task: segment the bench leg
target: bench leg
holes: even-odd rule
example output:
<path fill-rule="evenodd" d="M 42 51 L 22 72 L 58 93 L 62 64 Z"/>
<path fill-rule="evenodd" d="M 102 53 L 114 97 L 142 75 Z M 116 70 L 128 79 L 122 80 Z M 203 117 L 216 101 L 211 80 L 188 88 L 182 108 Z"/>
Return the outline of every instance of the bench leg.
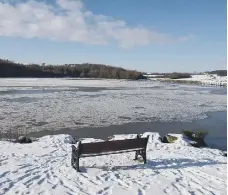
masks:
<path fill-rule="evenodd" d="M 72 153 L 71 160 L 71 166 L 74 167 L 74 158 Z"/>
<path fill-rule="evenodd" d="M 75 159 L 75 160 L 73 164 L 73 168 L 78 172 L 80 172 L 79 167 L 79 158 Z"/>
<path fill-rule="evenodd" d="M 77 172 L 80 172 L 79 167 L 79 155 L 77 151 L 75 161 L 75 168 Z"/>
<path fill-rule="evenodd" d="M 141 154 L 143 158 L 144 163 L 145 165 L 147 161 L 146 156 L 146 150 L 145 149 L 141 151 Z"/>
<path fill-rule="evenodd" d="M 79 167 L 79 155 L 77 150 L 75 151 L 76 150 L 72 151 L 72 153 L 71 164 L 74 169 L 76 169 L 77 172 L 80 172 Z"/>
<path fill-rule="evenodd" d="M 137 150 L 135 154 L 135 156 L 134 160 L 138 160 L 138 156 L 140 155 L 140 151 Z"/>

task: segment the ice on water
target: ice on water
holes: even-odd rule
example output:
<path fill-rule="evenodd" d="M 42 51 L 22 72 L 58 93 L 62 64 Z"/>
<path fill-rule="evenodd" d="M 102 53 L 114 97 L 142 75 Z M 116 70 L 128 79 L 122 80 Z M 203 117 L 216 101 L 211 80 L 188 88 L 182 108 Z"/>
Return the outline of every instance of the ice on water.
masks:
<path fill-rule="evenodd" d="M 141 121 L 192 121 L 190 120 L 206 117 L 206 112 L 217 111 L 226 111 L 226 95 L 214 94 L 209 91 L 213 90 L 209 87 L 174 85 L 169 85 L 151 81 L 102 80 L 92 80 L 86 79 L 82 80 L 76 79 L 31 79 L 0 79 L 0 114 L 1 130 L 6 131 L 10 130 L 21 131 L 28 130 L 26 131 L 56 130 L 64 128 L 76 128 L 88 126 L 106 126 L 114 124 L 120 124 Z"/>

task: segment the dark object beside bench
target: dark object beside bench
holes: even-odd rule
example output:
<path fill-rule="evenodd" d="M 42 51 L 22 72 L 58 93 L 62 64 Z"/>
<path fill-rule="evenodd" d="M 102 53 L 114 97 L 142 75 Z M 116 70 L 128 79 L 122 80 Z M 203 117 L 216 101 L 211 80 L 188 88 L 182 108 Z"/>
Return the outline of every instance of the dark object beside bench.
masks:
<path fill-rule="evenodd" d="M 73 144 L 72 147 L 72 152 L 71 163 L 72 167 L 78 171 L 79 173 L 79 158 L 86 157 L 96 156 L 113 154 L 129 152 L 136 152 L 135 155 L 135 160 L 137 160 L 139 155 L 141 155 L 145 165 L 146 161 L 146 151 L 147 143 L 149 138 L 149 134 L 146 138 L 141 138 L 138 134 L 137 137 L 134 139 L 117 140 L 111 141 L 98 142 L 90 143 L 84 143 L 78 142 L 78 147 L 76 148 Z"/>

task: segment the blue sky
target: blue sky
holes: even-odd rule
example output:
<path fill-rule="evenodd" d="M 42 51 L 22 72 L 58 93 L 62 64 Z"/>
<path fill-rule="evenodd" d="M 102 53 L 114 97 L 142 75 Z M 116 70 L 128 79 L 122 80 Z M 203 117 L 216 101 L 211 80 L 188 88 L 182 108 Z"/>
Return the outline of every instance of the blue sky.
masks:
<path fill-rule="evenodd" d="M 137 0 L 86 0 L 82 1 L 76 0 L 72 0 L 30 1 L 0 0 L 0 58 L 6 58 L 21 62 L 52 63 L 62 64 L 63 63 L 76 63 L 89 62 L 107 64 L 132 69 L 149 72 L 194 71 L 202 71 L 218 69 L 226 69 L 226 0 L 221 0 L 217 1 L 213 0 L 171 0 L 145 0 L 141 1 Z"/>

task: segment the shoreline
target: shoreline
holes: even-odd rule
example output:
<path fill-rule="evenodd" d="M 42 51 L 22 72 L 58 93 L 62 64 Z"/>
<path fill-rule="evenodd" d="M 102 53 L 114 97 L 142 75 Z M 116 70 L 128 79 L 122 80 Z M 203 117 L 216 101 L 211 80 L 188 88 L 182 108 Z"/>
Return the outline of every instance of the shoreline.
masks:
<path fill-rule="evenodd" d="M 175 133 L 179 134 L 185 129 L 194 131 L 201 130 L 205 130 L 209 133 L 205 140 L 209 147 L 219 149 L 226 150 L 227 144 L 226 142 L 227 138 L 226 131 L 224 132 L 225 128 L 226 130 L 227 122 L 225 119 L 227 115 L 227 111 L 222 111 L 218 112 L 214 112 L 206 113 L 208 117 L 203 119 L 194 120 L 191 122 L 145 122 L 127 123 L 119 125 L 113 125 L 102 127 L 85 127 L 76 129 L 66 128 L 56 131 L 47 131 L 31 132 L 26 135 L 37 138 L 49 135 L 68 134 L 78 138 L 89 138 L 102 139 L 106 139 L 111 136 L 115 135 L 124 134 L 135 134 L 147 132 L 156 132 L 163 136 L 170 133 Z"/>

